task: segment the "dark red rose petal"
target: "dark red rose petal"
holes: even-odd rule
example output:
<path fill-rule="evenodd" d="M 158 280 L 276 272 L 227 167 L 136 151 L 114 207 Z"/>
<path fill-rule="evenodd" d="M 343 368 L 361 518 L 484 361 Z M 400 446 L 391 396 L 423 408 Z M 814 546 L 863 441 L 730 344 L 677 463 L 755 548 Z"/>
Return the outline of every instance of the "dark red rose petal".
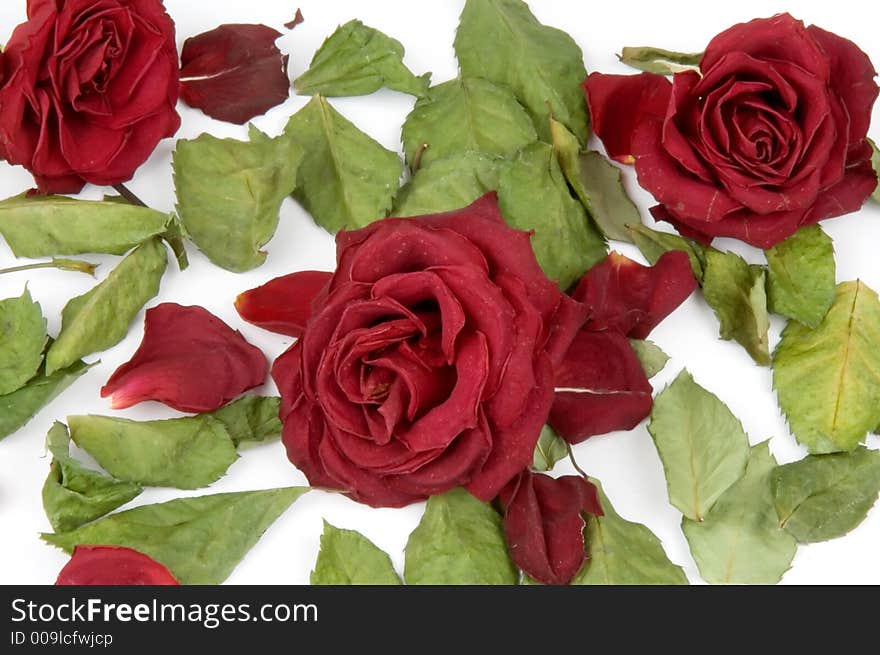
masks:
<path fill-rule="evenodd" d="M 131 360 L 118 368 L 101 391 L 101 397 L 112 396 L 112 408 L 118 409 L 126 408 L 146 400 L 156 400 L 181 411 L 198 413 L 214 411 L 247 390 L 263 383 L 267 372 L 267 363 L 262 352 L 244 339 L 242 335 L 201 307 L 185 307 L 172 303 L 165 303 L 146 311 L 144 339 Z"/>
<path fill-rule="evenodd" d="M 504 525 L 511 557 L 518 567 L 535 580 L 544 584 L 567 585 L 581 568 L 586 558 L 583 535 L 584 521 L 582 513 L 603 515 L 596 487 L 579 476 L 565 476 L 555 479 L 549 476 L 526 471 L 509 483 L 501 493 L 500 499 L 505 508 Z"/>
<path fill-rule="evenodd" d="M 72 557 L 59 574 L 55 585 L 127 586 L 140 585 L 179 585 L 177 581 L 166 567 L 144 554 L 128 548 L 113 546 L 94 546 L 80 545 L 75 547 Z"/>
<path fill-rule="evenodd" d="M 317 271 L 302 271 L 273 279 L 261 286 L 240 294 L 235 301 L 235 307 L 241 318 L 250 323 L 270 331 L 294 337 L 301 337 L 312 311 L 312 303 L 316 296 L 329 285 L 333 273 Z"/>
<path fill-rule="evenodd" d="M 650 117 L 661 119 L 666 115 L 671 93 L 671 84 L 664 76 L 648 73 L 636 75 L 611 75 L 599 73 L 591 73 L 583 85 L 594 131 L 604 144 L 609 157 L 626 164 L 634 163 L 632 139 L 636 127 Z"/>
<path fill-rule="evenodd" d="M 644 266 L 617 253 L 613 252 L 601 263 L 586 273 L 572 295 L 574 299 L 585 304 L 591 313 L 584 329 L 594 331 L 615 331 L 633 338 L 644 339 L 669 314 L 681 304 L 696 288 L 696 282 L 686 254 L 680 251 L 665 252 L 653 267 Z"/>
<path fill-rule="evenodd" d="M 289 30 L 293 29 L 300 24 L 304 22 L 304 17 L 300 9 L 298 8 L 295 15 L 293 20 L 284 24 L 284 27 Z"/>
<path fill-rule="evenodd" d="M 590 332 L 584 329 L 574 341 L 564 361 L 556 370 L 554 401 L 548 422 L 558 434 L 570 443 L 578 443 L 589 437 L 614 431 L 631 429 L 649 414 L 652 406 L 652 388 L 638 359 L 624 335 L 613 332 Z"/>
<path fill-rule="evenodd" d="M 283 34 L 265 25 L 227 24 L 186 40 L 181 55 L 181 97 L 188 105 L 198 108 L 211 117 L 233 123 L 242 124 L 282 103 L 288 98 L 290 85 L 287 73 L 287 57 L 282 55 L 274 42 Z"/>

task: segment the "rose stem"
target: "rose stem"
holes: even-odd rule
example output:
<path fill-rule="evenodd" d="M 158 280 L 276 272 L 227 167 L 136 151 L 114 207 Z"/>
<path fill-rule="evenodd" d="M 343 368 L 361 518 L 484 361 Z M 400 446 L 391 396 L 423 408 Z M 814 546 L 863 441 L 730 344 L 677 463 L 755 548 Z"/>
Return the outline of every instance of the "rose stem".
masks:
<path fill-rule="evenodd" d="M 50 261 L 30 264 L 0 269 L 0 274 L 14 273 L 33 270 L 55 268 L 61 270 L 80 272 L 93 275 L 96 267 L 97 266 L 86 261 L 65 259 L 53 259 Z"/>
<path fill-rule="evenodd" d="M 113 185 L 112 188 L 131 204 L 143 207 L 148 207 L 142 200 L 123 184 L 120 184 Z"/>
<path fill-rule="evenodd" d="M 589 477 L 579 466 L 574 456 L 572 448 L 570 444 L 566 443 L 566 446 L 569 460 L 570 460 L 574 468 L 585 480 L 589 481 Z"/>

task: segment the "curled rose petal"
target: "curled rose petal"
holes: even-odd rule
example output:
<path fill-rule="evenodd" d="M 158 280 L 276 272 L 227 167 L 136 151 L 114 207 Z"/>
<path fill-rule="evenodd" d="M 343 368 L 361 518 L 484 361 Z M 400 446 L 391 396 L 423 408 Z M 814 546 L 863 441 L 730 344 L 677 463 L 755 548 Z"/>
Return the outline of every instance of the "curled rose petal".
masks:
<path fill-rule="evenodd" d="M 267 363 L 261 351 L 247 342 L 241 334 L 201 307 L 185 307 L 172 303 L 165 303 L 146 311 L 144 339 L 131 360 L 117 369 L 100 392 L 102 397 L 111 396 L 113 409 L 122 409 L 147 400 L 156 400 L 181 411 L 198 413 L 214 411 L 247 390 L 263 383 L 267 372 Z"/>
<path fill-rule="evenodd" d="M 270 331 L 294 337 L 301 336 L 311 312 L 311 305 L 316 296 L 327 287 L 333 274 L 317 271 L 302 271 L 272 279 L 263 285 L 240 294 L 235 301 L 235 308 L 243 320 Z"/>
<path fill-rule="evenodd" d="M 583 532 L 585 523 L 581 513 L 603 515 L 596 487 L 579 476 L 565 476 L 555 479 L 549 476 L 526 471 L 509 483 L 501 493 L 500 500 L 505 508 L 504 527 L 512 559 L 525 573 L 543 584 L 566 585 L 577 574 L 586 559 Z"/>
<path fill-rule="evenodd" d="M 59 573 L 56 585 L 94 586 L 173 585 L 179 584 L 167 568 L 146 555 L 128 548 L 113 546 L 94 546 L 80 545 L 75 547 L 72 557 Z"/>
<path fill-rule="evenodd" d="M 591 314 L 584 329 L 594 331 L 612 330 L 633 338 L 644 339 L 667 316 L 683 302 L 697 287 L 687 255 L 679 250 L 663 254 L 653 267 L 646 267 L 615 252 L 611 253 L 605 261 L 591 269 L 581 280 L 573 294 L 574 299 L 586 305 Z"/>
<path fill-rule="evenodd" d="M 181 98 L 188 104 L 219 120 L 242 124 L 282 103 L 288 98 L 290 85 L 287 73 L 287 57 L 282 55 L 274 41 L 283 35 L 275 29 L 259 24 L 226 24 L 185 41 L 181 56 Z"/>
<path fill-rule="evenodd" d="M 294 18 L 290 21 L 284 24 L 284 27 L 289 30 L 293 29 L 300 24 L 304 22 L 304 17 L 299 7 L 296 11 Z"/>

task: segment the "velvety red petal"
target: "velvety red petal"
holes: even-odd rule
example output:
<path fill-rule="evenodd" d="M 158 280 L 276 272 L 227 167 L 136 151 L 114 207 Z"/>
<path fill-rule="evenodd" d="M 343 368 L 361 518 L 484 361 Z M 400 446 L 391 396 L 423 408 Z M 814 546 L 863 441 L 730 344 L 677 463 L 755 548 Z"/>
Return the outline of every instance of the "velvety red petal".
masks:
<path fill-rule="evenodd" d="M 301 337 L 312 311 L 312 302 L 329 284 L 333 273 L 317 271 L 302 271 L 272 279 L 263 285 L 240 294 L 235 301 L 235 308 L 243 320 L 270 331 L 294 337 Z"/>
<path fill-rule="evenodd" d="M 143 553 L 128 548 L 113 546 L 101 546 L 79 545 L 74 548 L 72 557 L 59 574 L 55 585 L 98 586 L 167 585 L 178 585 L 178 582 L 166 567 Z"/>
<path fill-rule="evenodd" d="M 583 85 L 594 131 L 604 144 L 609 157 L 626 164 L 634 163 L 632 139 L 636 127 L 649 117 L 662 119 L 666 115 L 671 93 L 671 84 L 664 76 L 648 73 L 636 75 L 611 75 L 599 73 L 591 73 Z"/>

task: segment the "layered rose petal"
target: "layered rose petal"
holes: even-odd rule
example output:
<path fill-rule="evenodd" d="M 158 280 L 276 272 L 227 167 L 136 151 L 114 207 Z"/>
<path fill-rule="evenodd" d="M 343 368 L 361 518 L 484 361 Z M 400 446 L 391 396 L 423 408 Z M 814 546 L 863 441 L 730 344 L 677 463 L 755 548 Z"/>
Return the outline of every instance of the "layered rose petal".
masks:
<path fill-rule="evenodd" d="M 113 546 L 99 546 L 79 545 L 74 548 L 72 557 L 59 573 L 56 585 L 97 586 L 170 585 L 178 585 L 178 582 L 166 567 L 144 554 L 128 548 Z"/>
<path fill-rule="evenodd" d="M 131 360 L 117 369 L 100 392 L 102 397 L 112 397 L 112 406 L 118 410 L 148 400 L 156 400 L 181 411 L 201 413 L 218 409 L 245 391 L 264 383 L 267 371 L 267 363 L 261 351 L 247 342 L 243 336 L 201 307 L 184 307 L 171 303 L 165 303 L 146 311 L 144 340 Z"/>
<path fill-rule="evenodd" d="M 248 322 L 270 331 L 294 337 L 301 337 L 312 311 L 312 302 L 328 285 L 333 274 L 319 271 L 302 271 L 273 279 L 261 286 L 242 293 L 236 298 L 235 307 L 241 318 Z"/>
<path fill-rule="evenodd" d="M 581 568 L 586 558 L 583 531 L 585 523 L 582 513 L 603 515 L 596 487 L 579 476 L 565 476 L 555 479 L 549 476 L 525 471 L 504 489 L 500 498 L 505 509 L 504 526 L 511 557 L 518 567 L 535 580 L 544 584 L 567 585 Z"/>

